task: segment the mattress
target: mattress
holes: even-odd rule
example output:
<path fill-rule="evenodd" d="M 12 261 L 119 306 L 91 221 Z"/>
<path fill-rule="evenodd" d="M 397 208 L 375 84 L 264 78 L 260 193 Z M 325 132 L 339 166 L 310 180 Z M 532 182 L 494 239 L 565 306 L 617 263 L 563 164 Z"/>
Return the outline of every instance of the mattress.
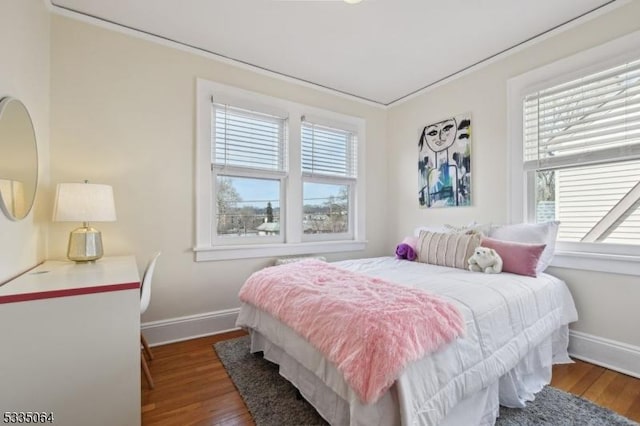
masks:
<path fill-rule="evenodd" d="M 464 335 L 431 355 L 409 364 L 389 390 L 374 404 L 362 404 L 334 366 L 305 340 L 288 327 L 266 313 L 248 304 L 242 304 L 237 325 L 251 330 L 256 340 L 253 349 L 279 352 L 278 358 L 292 360 L 307 372 L 295 374 L 294 383 L 311 402 L 320 405 L 319 412 L 333 424 L 368 424 L 395 425 L 432 425 L 442 423 L 464 403 L 489 393 L 501 393 L 501 403 L 520 408 L 548 379 L 539 369 L 546 364 L 569 361 L 566 351 L 566 325 L 578 319 L 571 295 L 563 281 L 546 274 L 533 278 L 506 273 L 498 274 L 484 274 L 384 257 L 336 262 L 338 266 L 405 286 L 417 288 L 437 294 L 455 304 L 465 318 L 466 330 Z M 336 402 L 318 402 L 318 398 L 326 400 L 326 394 L 335 395 Z M 348 410 L 327 410 L 332 404 L 348 406 Z M 318 396 L 309 395 L 316 387 Z M 555 339 L 556 345 L 552 352 L 552 343 Z"/>

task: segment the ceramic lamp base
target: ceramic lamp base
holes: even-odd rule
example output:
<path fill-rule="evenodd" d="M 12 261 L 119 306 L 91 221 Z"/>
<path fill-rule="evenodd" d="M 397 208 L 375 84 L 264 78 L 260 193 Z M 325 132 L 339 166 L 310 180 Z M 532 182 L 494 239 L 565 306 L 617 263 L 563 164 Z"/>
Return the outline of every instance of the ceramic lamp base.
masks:
<path fill-rule="evenodd" d="M 67 256 L 71 260 L 77 262 L 85 262 L 94 261 L 101 258 L 103 255 L 101 232 L 94 228 L 88 226 L 84 226 L 74 230 L 70 233 Z"/>

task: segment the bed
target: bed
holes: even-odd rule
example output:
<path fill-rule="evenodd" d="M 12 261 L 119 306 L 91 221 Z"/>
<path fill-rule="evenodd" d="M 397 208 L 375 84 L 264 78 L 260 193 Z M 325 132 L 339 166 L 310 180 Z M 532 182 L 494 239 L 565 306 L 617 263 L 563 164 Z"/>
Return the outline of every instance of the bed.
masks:
<path fill-rule="evenodd" d="M 567 353 L 569 323 L 578 320 L 573 300 L 565 284 L 553 276 L 542 273 L 535 278 L 508 273 L 486 274 L 387 257 L 336 262 L 333 265 L 400 285 L 425 290 L 452 302 L 463 316 L 466 328 L 463 335 L 431 354 L 408 364 L 390 388 L 373 403 L 364 405 L 334 365 L 297 333 L 270 314 L 248 303 L 242 303 L 237 325 L 248 330 L 251 336 L 251 352 L 264 352 L 264 357 L 280 366 L 280 374 L 296 386 L 300 392 L 331 425 L 492 425 L 499 414 L 499 404 L 511 407 L 521 407 L 550 381 L 552 364 L 571 362 Z"/>

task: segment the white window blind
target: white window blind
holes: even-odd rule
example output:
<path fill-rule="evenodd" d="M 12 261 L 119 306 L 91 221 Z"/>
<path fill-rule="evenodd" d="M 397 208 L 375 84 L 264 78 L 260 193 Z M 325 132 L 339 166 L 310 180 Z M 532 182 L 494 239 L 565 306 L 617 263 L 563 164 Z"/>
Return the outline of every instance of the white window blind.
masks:
<path fill-rule="evenodd" d="M 354 133 L 346 130 L 328 127 L 306 121 L 303 121 L 301 127 L 302 151 L 302 170 L 305 175 L 319 175 L 354 178 L 357 176 L 356 163 L 357 165 L 356 137 Z"/>
<path fill-rule="evenodd" d="M 221 167 L 230 166 L 273 171 L 284 171 L 286 154 L 285 149 L 285 118 L 280 117 L 221 104 L 214 103 L 212 113 L 213 117 L 212 136 L 213 141 L 212 164 Z"/>
<path fill-rule="evenodd" d="M 526 96 L 523 104 L 524 122 L 524 170 L 547 169 L 575 165 L 627 159 L 640 156 L 640 60 L 636 60 L 588 76 L 539 91 Z"/>

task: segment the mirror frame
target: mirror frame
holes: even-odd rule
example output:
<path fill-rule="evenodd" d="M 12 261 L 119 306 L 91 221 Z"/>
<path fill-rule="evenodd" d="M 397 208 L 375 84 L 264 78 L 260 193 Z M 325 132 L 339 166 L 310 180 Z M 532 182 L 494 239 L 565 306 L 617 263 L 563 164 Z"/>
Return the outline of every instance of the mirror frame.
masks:
<path fill-rule="evenodd" d="M 2 120 L 3 114 L 10 103 L 17 102 L 23 109 L 26 115 L 30 129 L 31 139 L 22 143 L 33 143 L 35 158 L 34 186 L 33 193 L 27 202 L 28 206 L 25 210 L 24 216 L 19 217 L 15 216 L 8 207 L 1 193 L 0 194 L 0 209 L 9 220 L 14 221 L 18 221 L 27 217 L 33 208 L 38 187 L 39 171 L 39 152 L 35 130 L 31 116 L 26 106 L 23 102 L 16 98 L 9 96 L 0 98 L 0 123 Z M 3 144 L 0 140 L 0 155 L 2 154 Z"/>

